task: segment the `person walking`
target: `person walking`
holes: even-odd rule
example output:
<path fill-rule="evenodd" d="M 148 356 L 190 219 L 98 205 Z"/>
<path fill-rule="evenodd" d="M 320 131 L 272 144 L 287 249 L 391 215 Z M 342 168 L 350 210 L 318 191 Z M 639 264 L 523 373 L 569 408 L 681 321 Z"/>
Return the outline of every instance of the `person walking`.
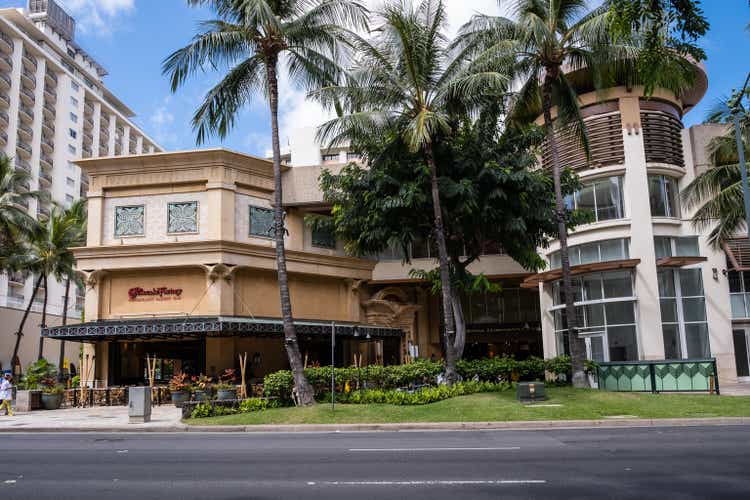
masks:
<path fill-rule="evenodd" d="M 10 372 L 6 372 L 3 377 L 0 381 L 0 399 L 3 403 L 0 403 L 0 410 L 4 408 L 6 416 L 13 416 L 13 413 L 11 405 L 12 401 L 12 376 Z"/>

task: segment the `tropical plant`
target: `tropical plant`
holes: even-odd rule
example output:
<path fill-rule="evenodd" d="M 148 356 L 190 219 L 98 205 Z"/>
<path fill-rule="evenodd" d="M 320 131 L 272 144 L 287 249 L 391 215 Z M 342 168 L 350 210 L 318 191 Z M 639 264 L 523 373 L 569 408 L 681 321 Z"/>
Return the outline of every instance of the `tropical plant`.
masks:
<path fill-rule="evenodd" d="M 50 277 L 60 281 L 75 278 L 75 259 L 71 248 L 80 244 L 82 231 L 80 221 L 78 217 L 55 205 L 52 210 L 49 217 L 40 219 L 29 238 L 28 247 L 23 254 L 17 255 L 14 259 L 14 265 L 37 276 L 33 292 L 18 329 L 16 341 L 11 359 L 16 359 L 23 329 L 31 308 L 40 289 L 43 284 L 44 294 L 42 308 L 42 328 L 46 327 L 47 298 L 48 281 Z M 38 359 L 43 359 L 44 339 L 40 334 L 38 355 Z M 78 213 L 81 209 L 74 203 L 74 212 Z"/>
<path fill-rule="evenodd" d="M 608 8 L 604 6 L 587 12 L 587 0 L 513 0 L 512 5 L 513 18 L 477 15 L 461 29 L 455 44 L 456 49 L 480 59 L 497 59 L 513 63 L 515 76 L 522 84 L 509 115 L 509 124 L 529 123 L 542 114 L 554 185 L 566 316 L 573 371 L 573 384 L 579 388 L 589 385 L 584 372 L 585 348 L 584 341 L 576 333 L 576 322 L 567 239 L 567 217 L 564 202 L 561 175 L 563 168 L 558 149 L 556 128 L 575 135 L 588 155 L 588 142 L 576 91 L 568 76 L 577 71 L 587 71 L 595 85 L 601 86 L 606 76 L 611 76 L 620 61 L 631 61 L 637 52 L 626 38 L 615 44 L 608 32 Z M 552 117 L 553 106 L 556 110 L 556 120 Z"/>
<path fill-rule="evenodd" d="M 708 151 L 711 167 L 697 175 L 693 181 L 682 190 L 681 197 L 687 209 L 695 209 L 692 219 L 693 226 L 702 231 L 711 229 L 708 240 L 711 245 L 718 250 L 728 241 L 736 237 L 738 233 L 746 229 L 746 218 L 739 161 L 733 111 L 730 106 L 740 97 L 745 101 L 744 106 L 736 106 L 740 125 L 740 132 L 746 158 L 750 158 L 750 103 L 750 88 L 743 97 L 736 95 L 718 102 L 711 111 L 707 121 L 726 125 L 725 133 L 713 139 L 709 144 Z"/>
<path fill-rule="evenodd" d="M 41 198 L 39 192 L 29 190 L 31 175 L 23 169 L 15 168 L 11 160 L 4 154 L 0 154 L 0 271 L 17 271 L 13 257 L 19 254 L 26 238 L 28 237 L 36 222 L 27 212 L 30 200 Z"/>
<path fill-rule="evenodd" d="M 163 63 L 163 72 L 170 76 L 173 93 L 192 75 L 200 71 L 229 68 L 223 79 L 208 92 L 192 120 L 200 144 L 212 133 L 224 138 L 234 125 L 240 110 L 260 93 L 268 99 L 271 118 L 274 182 L 274 214 L 273 235 L 275 243 L 278 280 L 286 350 L 295 379 L 296 389 L 300 402 L 305 405 L 314 404 L 312 391 L 303 374 L 303 365 L 293 319 L 289 289 L 284 244 L 285 229 L 282 202 L 281 162 L 278 116 L 278 80 L 280 63 L 285 63 L 288 74 L 293 82 L 310 89 L 339 80 L 340 70 L 337 60 L 342 55 L 349 33 L 345 26 L 357 29 L 367 29 L 367 10 L 357 2 L 346 0 L 188 0 L 188 5 L 207 5 L 216 12 L 218 19 L 201 23 L 202 31 L 185 47 L 171 54 Z"/>
<path fill-rule="evenodd" d="M 411 154 L 419 154 L 426 164 L 430 183 L 431 208 L 434 219 L 432 233 L 437 246 L 442 299 L 444 339 L 446 355 L 446 377 L 450 384 L 456 381 L 455 363 L 458 356 L 456 345 L 456 331 L 449 256 L 446 242 L 444 214 L 441 204 L 438 178 L 447 166 L 437 164 L 436 147 L 445 135 L 449 135 L 457 124 L 456 119 L 465 116 L 491 95 L 497 96 L 508 82 L 507 77 L 493 67 L 479 63 L 471 64 L 460 58 L 452 58 L 444 31 L 446 24 L 445 9 L 442 0 L 424 0 L 415 5 L 409 2 L 388 2 L 376 14 L 378 24 L 371 39 L 356 37 L 357 60 L 343 84 L 324 87 L 313 94 L 327 109 L 343 109 L 346 114 L 324 124 L 319 131 L 320 138 L 333 144 L 365 141 L 367 137 L 381 137 L 395 144 L 403 143 Z M 425 172 L 417 171 L 414 176 L 421 176 Z"/>
<path fill-rule="evenodd" d="M 27 368 L 19 384 L 19 388 L 29 390 L 39 389 L 43 385 L 45 381 L 52 379 L 54 383 L 57 375 L 57 367 L 46 360 L 47 359 L 42 358 L 31 364 Z"/>
<path fill-rule="evenodd" d="M 188 375 L 182 372 L 178 372 L 173 375 L 168 384 L 170 392 L 181 392 L 189 390 L 190 385 L 188 381 Z"/>
<path fill-rule="evenodd" d="M 69 219 L 74 229 L 78 231 L 78 239 L 72 243 L 75 246 L 81 246 L 85 245 L 87 220 L 86 199 L 79 199 L 74 202 L 62 212 L 62 217 Z M 67 324 L 68 312 L 71 284 L 77 287 L 84 286 L 77 274 L 75 272 L 65 276 L 65 292 L 63 300 L 63 305 L 61 323 L 63 327 Z M 58 364 L 61 368 L 59 375 L 60 382 L 64 375 L 62 368 L 64 364 L 65 356 L 65 340 L 60 340 L 60 347 Z"/>

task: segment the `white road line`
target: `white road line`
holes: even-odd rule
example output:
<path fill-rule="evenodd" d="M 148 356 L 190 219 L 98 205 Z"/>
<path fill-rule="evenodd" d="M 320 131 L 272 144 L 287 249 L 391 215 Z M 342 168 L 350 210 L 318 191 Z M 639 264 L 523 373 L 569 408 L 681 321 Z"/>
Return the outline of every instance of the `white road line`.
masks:
<path fill-rule="evenodd" d="M 6 480 L 5 479 L 4 484 L 16 484 L 17 481 L 15 480 Z"/>
<path fill-rule="evenodd" d="M 321 482 L 320 484 L 332 486 L 451 486 L 474 485 L 500 485 L 523 484 L 546 484 L 547 480 L 540 480 L 533 479 L 529 480 L 425 480 L 403 481 L 331 481 Z"/>
<path fill-rule="evenodd" d="M 430 447 L 428 448 L 352 448 L 347 451 L 352 452 L 412 452 L 435 451 L 507 451 L 520 450 L 520 447 Z"/>

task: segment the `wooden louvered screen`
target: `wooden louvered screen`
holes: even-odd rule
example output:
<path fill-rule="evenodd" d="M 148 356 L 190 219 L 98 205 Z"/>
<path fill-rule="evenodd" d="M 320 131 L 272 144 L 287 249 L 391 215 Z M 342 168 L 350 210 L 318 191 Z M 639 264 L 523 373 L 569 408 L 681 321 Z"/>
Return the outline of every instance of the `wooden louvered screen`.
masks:
<path fill-rule="evenodd" d="M 601 115 L 584 119 L 589 142 L 589 150 L 590 154 L 588 160 L 577 137 L 564 131 L 557 133 L 559 155 L 563 168 L 568 168 L 576 170 L 622 164 L 624 163 L 624 154 L 621 119 L 619 111 L 603 115 Z M 545 142 L 543 149 L 543 161 L 545 168 L 551 168 L 551 157 Z"/>
<path fill-rule="evenodd" d="M 664 163 L 684 167 L 684 163 L 681 132 L 682 128 L 682 121 L 674 114 L 661 111 L 641 110 L 641 118 L 646 162 L 653 162 Z"/>

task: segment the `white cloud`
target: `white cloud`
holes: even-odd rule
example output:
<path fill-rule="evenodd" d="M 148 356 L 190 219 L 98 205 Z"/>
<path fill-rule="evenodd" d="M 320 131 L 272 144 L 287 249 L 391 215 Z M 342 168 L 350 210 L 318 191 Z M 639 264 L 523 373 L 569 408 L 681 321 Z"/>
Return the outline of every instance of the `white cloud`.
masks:
<path fill-rule="evenodd" d="M 174 126 L 175 116 L 170 110 L 171 96 L 168 96 L 163 99 L 162 103 L 155 107 L 151 115 L 148 120 L 150 124 L 154 139 L 163 146 L 174 145 L 178 139 Z"/>
<path fill-rule="evenodd" d="M 86 34 L 103 35 L 108 35 L 114 31 L 124 16 L 131 14 L 135 9 L 135 0 L 60 0 L 61 4 L 67 12 L 75 18 L 77 29 Z"/>

